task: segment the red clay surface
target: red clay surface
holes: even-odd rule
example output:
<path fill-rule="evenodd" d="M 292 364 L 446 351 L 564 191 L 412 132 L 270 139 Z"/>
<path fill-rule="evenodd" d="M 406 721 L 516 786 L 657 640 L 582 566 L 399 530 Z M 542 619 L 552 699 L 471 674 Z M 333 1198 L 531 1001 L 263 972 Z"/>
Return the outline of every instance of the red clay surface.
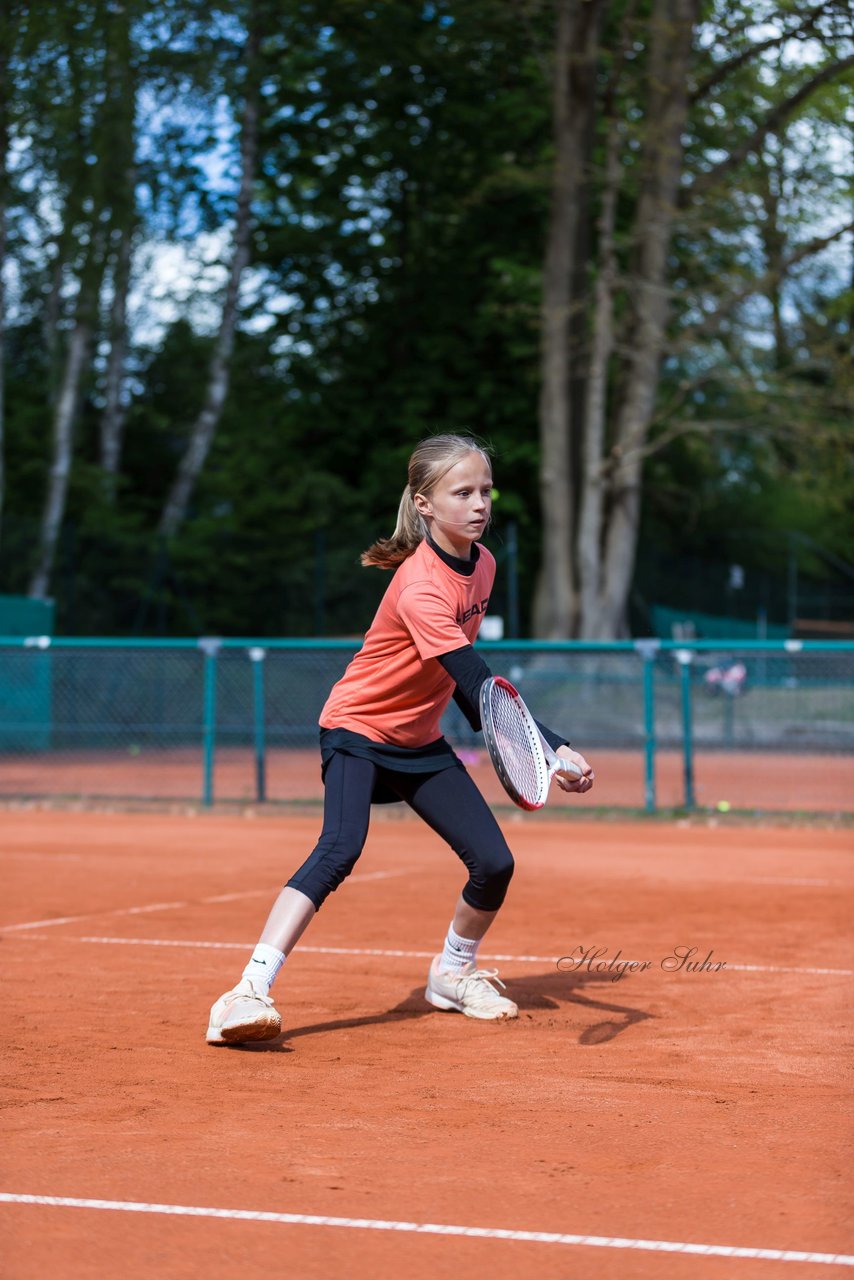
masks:
<path fill-rule="evenodd" d="M 0 796 L 132 797 L 200 801 L 203 787 L 203 762 L 200 748 L 168 751 L 144 748 L 134 755 L 124 752 L 8 757 L 0 761 Z M 742 752 L 698 753 L 695 758 L 695 801 L 699 807 L 714 807 L 722 800 L 734 808 L 764 811 L 846 812 L 854 808 L 854 771 L 850 757 Z M 590 751 L 589 756 L 597 772 L 597 785 L 588 802 L 597 806 L 643 808 L 645 804 L 644 760 L 640 751 Z M 267 800 L 279 801 L 322 799 L 319 751 L 274 749 L 268 753 L 266 776 Z M 214 792 L 215 800 L 251 802 L 256 798 L 255 762 L 249 749 L 221 748 L 215 753 Z M 656 801 L 661 808 L 678 808 L 684 803 L 683 759 L 679 751 L 657 751 L 655 775 Z M 461 753 L 481 790 L 492 803 L 508 803 L 485 752 Z"/>
<path fill-rule="evenodd" d="M 315 841 L 315 818 L 47 812 L 35 810 L 0 813 L 4 889 L 0 943 L 4 974 L 2 1192 L 139 1203 L 624 1238 L 624 1248 L 378 1230 L 1 1203 L 3 1275 L 10 1280 L 225 1276 L 477 1278 L 732 1280 L 843 1275 L 847 1264 L 785 1260 L 785 1250 L 851 1255 L 853 1239 L 846 1227 L 846 1144 L 842 1110 L 845 1006 L 854 960 L 845 939 L 852 912 L 851 833 L 843 830 L 558 821 L 520 815 L 505 824 L 519 863 L 508 901 L 486 944 L 521 1011 L 519 1021 L 493 1026 L 432 1010 L 422 998 L 427 962 L 444 934 L 463 875 L 453 855 L 415 819 L 378 819 L 355 874 L 325 906 L 276 983 L 286 1034 L 268 1046 L 211 1049 L 203 1043 L 209 1004 L 236 980 L 278 886 Z M 554 962 L 593 945 L 651 965 L 622 979 Z M 771 1249 L 783 1258 L 710 1257 L 638 1248 L 637 1241 Z M 660 965 L 680 945 L 727 964 L 722 971 L 667 972 Z"/>

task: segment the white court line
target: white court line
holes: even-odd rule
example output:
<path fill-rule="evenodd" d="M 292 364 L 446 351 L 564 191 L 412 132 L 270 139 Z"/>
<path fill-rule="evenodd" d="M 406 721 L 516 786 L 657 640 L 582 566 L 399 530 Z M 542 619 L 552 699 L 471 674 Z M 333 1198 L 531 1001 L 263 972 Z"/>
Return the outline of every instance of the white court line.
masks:
<path fill-rule="evenodd" d="M 145 905 L 20 923 L 0 927 L 0 935 L 34 929 L 57 926 L 106 917 L 142 914 L 201 905 L 215 904 L 262 896 L 273 896 L 281 886 L 277 884 L 268 889 L 260 889 L 229 894 L 211 896 L 198 899 Z M 364 873 L 352 875 L 347 883 L 356 885 L 410 874 L 412 868 L 399 868 L 390 870 Z M 831 885 L 844 886 L 845 882 L 825 880 L 783 880 L 768 878 L 748 878 L 737 883 L 767 883 L 801 885 Z M 853 971 L 797 969 L 780 968 L 771 970 L 779 972 L 848 973 Z M 497 956 L 493 959 L 524 959 L 524 957 L 507 957 Z M 410 954 L 393 952 L 376 954 Z M 728 968 L 740 967 L 728 964 Z M 542 956 L 531 959 L 542 960 Z M 359 954 L 347 952 L 343 954 Z"/>
<path fill-rule="evenodd" d="M 224 950 L 230 949 L 250 951 L 255 943 L 141 938 L 126 938 L 110 936 L 90 936 L 66 937 L 61 941 L 95 944 L 166 947 Z M 300 945 L 295 950 L 300 953 L 327 955 L 425 959 L 435 956 L 435 949 L 430 951 Z M 811 967 L 766 966 L 726 962 L 725 971 L 768 973 L 789 973 L 806 975 L 853 976 L 854 970 Z M 555 965 L 567 957 L 493 953 L 480 955 L 482 960 L 521 963 L 531 963 Z M 45 940 L 38 935 L 30 935 L 29 940 Z M 612 975 L 602 973 L 603 979 Z M 626 961 L 626 963 L 641 963 L 638 961 Z"/>
<path fill-rule="evenodd" d="M 161 910 L 177 909 L 189 905 L 187 902 L 174 902 L 170 903 L 157 903 L 136 907 L 62 917 L 57 917 L 38 921 L 21 923 L 0 928 L 0 933 L 8 933 L 38 928 L 55 926 L 108 916 L 141 914 Z"/>
<path fill-rule="evenodd" d="M 153 904 L 33 921 L 0 927 L 0 934 L 23 931 L 31 929 L 49 927 L 105 917 L 132 915 L 183 908 L 193 906 L 234 901 L 252 897 L 263 896 L 272 898 L 282 886 L 278 884 L 268 888 L 223 895 L 210 896 L 199 899 Z M 355 875 L 350 878 L 349 883 L 357 885 L 364 882 L 401 876 L 409 874 L 409 867 L 392 870 L 373 872 Z"/>
<path fill-rule="evenodd" d="M 279 1224 L 384 1231 L 431 1235 L 646 1251 L 650 1252 L 766 1260 L 781 1262 L 806 1262 L 850 1267 L 854 1265 L 854 1256 L 801 1250 L 785 1250 L 766 1248 L 612 1237 L 415 1222 L 189 1206 L 181 1205 L 0 1193 L 0 1202 L 6 1203 L 247 1221 Z"/>

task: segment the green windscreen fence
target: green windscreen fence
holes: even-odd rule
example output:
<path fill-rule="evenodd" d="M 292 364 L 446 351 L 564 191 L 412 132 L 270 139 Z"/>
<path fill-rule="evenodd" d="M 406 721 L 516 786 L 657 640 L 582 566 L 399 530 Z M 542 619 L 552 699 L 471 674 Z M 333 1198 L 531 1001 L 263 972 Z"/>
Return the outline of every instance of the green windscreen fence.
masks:
<path fill-rule="evenodd" d="M 702 639 L 722 639 L 726 641 L 775 639 L 784 640 L 790 635 L 789 628 L 781 625 L 770 625 L 761 618 L 751 621 L 689 610 L 680 610 L 662 606 L 652 606 L 649 611 L 650 619 L 656 635 L 663 638 Z"/>
<path fill-rule="evenodd" d="M 0 636 L 0 798 L 68 797 L 89 800 L 316 804 L 323 796 L 318 747 L 318 718 L 328 692 L 358 648 L 358 641 L 195 639 L 160 641 L 58 638 L 34 634 Z M 711 640 L 673 641 L 651 638 L 614 644 L 501 642 L 478 645 L 491 669 L 516 683 L 537 718 L 572 740 L 598 770 L 594 792 L 572 803 L 574 813 L 600 806 L 629 809 L 691 808 L 854 812 L 854 646 L 851 642 Z M 505 804 L 481 741 L 451 702 L 442 730 L 491 803 Z"/>
<path fill-rule="evenodd" d="M 45 647 L 45 639 L 53 634 L 54 602 L 36 600 L 20 596 L 0 595 L 0 636 L 23 637 L 24 643 L 20 651 L 6 654 L 0 668 L 0 750 L 43 750 L 49 747 L 52 713 L 51 662 Z"/>

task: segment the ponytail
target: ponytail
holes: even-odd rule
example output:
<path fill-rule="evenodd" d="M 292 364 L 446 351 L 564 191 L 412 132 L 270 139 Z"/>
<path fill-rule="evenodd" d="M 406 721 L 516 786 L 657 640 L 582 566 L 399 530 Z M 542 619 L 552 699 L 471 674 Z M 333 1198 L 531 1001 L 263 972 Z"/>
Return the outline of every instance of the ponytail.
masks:
<path fill-rule="evenodd" d="M 396 525 L 393 533 L 389 539 L 380 538 L 361 554 L 360 560 L 363 567 L 374 566 L 383 569 L 395 569 L 414 552 L 427 533 L 427 527 L 416 507 L 408 484 L 403 492 L 399 506 Z"/>

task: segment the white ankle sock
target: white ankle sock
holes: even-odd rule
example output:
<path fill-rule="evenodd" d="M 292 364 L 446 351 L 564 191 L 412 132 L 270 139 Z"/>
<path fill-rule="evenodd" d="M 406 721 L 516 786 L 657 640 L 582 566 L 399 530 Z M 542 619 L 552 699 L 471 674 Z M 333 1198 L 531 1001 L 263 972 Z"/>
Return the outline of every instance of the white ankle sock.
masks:
<path fill-rule="evenodd" d="M 458 971 L 475 962 L 480 940 L 474 940 L 466 939 L 457 934 L 451 924 L 445 941 L 442 953 L 440 966 L 442 970 Z"/>
<path fill-rule="evenodd" d="M 269 990 L 285 960 L 285 955 L 277 949 L 266 944 L 260 943 L 255 946 L 252 956 L 243 971 L 242 977 L 264 986 Z"/>

